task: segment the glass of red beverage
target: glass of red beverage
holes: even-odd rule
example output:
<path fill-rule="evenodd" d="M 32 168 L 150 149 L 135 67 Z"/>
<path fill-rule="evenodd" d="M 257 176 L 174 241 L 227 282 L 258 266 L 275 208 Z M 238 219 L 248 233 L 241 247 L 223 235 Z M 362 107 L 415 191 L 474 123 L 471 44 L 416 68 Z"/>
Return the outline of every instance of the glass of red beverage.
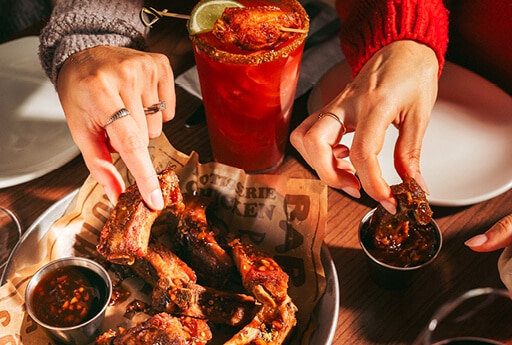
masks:
<path fill-rule="evenodd" d="M 289 124 L 293 105 L 304 43 L 309 27 L 309 20 L 305 11 L 297 0 L 238 0 L 245 7 L 263 6 L 268 5 L 296 13 L 301 22 L 300 31 L 287 34 L 288 38 L 274 47 L 268 47 L 255 51 L 248 51 L 234 44 L 223 42 L 210 32 L 191 35 L 201 88 L 213 154 L 216 161 L 243 169 L 249 173 L 270 173 L 277 169 L 283 160 L 285 149 L 288 139 Z"/>

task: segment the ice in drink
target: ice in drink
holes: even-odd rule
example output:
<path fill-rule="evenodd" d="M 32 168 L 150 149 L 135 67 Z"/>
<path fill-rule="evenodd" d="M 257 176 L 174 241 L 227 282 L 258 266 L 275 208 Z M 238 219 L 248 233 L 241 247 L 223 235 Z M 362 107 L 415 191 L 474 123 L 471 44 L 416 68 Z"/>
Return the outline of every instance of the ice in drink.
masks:
<path fill-rule="evenodd" d="M 258 173 L 271 172 L 279 166 L 283 159 L 288 137 L 289 126 L 304 43 L 309 25 L 309 20 L 302 6 L 295 0 L 258 1 L 250 0 L 239 0 L 247 8 L 266 5 L 276 6 L 284 12 L 293 13 L 300 19 L 300 30 L 285 33 L 286 39 L 271 47 L 264 47 L 255 51 L 245 49 L 236 44 L 223 42 L 211 32 L 191 35 L 205 109 L 213 154 L 216 161 L 243 169 L 250 173 Z"/>

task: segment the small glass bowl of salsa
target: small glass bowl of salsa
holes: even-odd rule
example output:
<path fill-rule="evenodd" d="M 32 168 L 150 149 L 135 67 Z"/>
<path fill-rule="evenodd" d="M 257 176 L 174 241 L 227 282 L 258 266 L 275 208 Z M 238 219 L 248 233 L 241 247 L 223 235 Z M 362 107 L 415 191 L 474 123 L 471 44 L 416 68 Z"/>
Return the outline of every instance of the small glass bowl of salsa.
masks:
<path fill-rule="evenodd" d="M 34 275 L 28 283 L 25 294 L 25 300 L 27 311 L 31 318 L 48 333 L 51 337 L 60 342 L 80 345 L 90 343 L 99 334 L 104 318 L 106 309 L 110 302 L 112 291 L 112 283 L 108 273 L 101 265 L 90 259 L 78 257 L 68 257 L 55 260 L 41 267 Z"/>
<path fill-rule="evenodd" d="M 369 273 L 372 279 L 379 285 L 385 288 L 394 289 L 399 289 L 407 287 L 412 281 L 413 277 L 417 271 L 432 263 L 438 255 L 442 246 L 442 234 L 437 224 L 434 220 L 425 225 L 411 224 L 408 238 L 398 246 L 383 248 L 375 245 L 374 236 L 374 229 L 371 228 L 371 218 L 377 209 L 373 209 L 363 217 L 359 227 L 359 238 L 360 244 L 368 260 Z"/>

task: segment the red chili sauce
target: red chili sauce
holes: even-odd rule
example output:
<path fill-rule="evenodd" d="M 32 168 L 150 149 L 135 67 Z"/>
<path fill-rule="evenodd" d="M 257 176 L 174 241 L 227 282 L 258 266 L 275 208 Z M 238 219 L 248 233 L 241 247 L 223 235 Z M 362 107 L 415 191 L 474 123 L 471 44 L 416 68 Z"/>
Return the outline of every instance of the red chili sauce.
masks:
<path fill-rule="evenodd" d="M 34 313 L 38 319 L 48 325 L 56 327 L 71 327 L 85 322 L 91 319 L 98 314 L 104 305 L 107 294 L 107 288 L 98 274 L 85 267 L 75 266 L 65 266 L 48 273 L 44 276 L 36 286 L 33 292 L 31 299 Z"/>

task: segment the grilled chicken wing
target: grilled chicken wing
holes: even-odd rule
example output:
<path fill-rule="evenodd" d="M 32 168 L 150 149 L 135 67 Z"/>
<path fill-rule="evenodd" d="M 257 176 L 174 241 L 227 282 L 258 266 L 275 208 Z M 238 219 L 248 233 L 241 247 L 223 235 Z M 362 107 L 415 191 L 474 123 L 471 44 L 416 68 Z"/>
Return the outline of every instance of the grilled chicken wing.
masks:
<path fill-rule="evenodd" d="M 205 319 L 217 324 L 224 324 L 232 326 L 242 326 L 248 323 L 255 314 L 257 310 L 257 305 L 254 299 L 250 296 L 226 292 L 192 283 L 181 286 L 173 285 L 169 286 L 164 282 L 160 282 L 164 284 L 155 287 L 152 297 L 152 309 L 165 311 L 174 315 L 184 315 L 196 318 Z"/>
<path fill-rule="evenodd" d="M 283 344 L 293 328 L 296 324 L 296 319 L 295 314 L 297 310 L 295 306 L 290 299 L 286 299 L 282 304 L 275 307 L 264 305 L 249 324 L 245 326 L 223 345 L 256 345 L 254 344 L 276 345 Z"/>
<path fill-rule="evenodd" d="M 206 345 L 212 337 L 211 331 L 206 321 L 185 317 L 175 317 L 166 313 L 158 313 L 144 322 L 137 325 L 122 332 L 117 332 L 110 330 L 99 336 L 95 342 L 99 345 L 133 345 L 162 344 L 185 345 Z"/>
<path fill-rule="evenodd" d="M 225 9 L 220 19 L 214 24 L 213 33 L 220 41 L 227 43 L 234 44 L 244 50 L 255 51 L 265 49 L 271 49 L 288 40 L 292 33 L 283 30 L 283 28 L 289 28 L 298 29 L 302 27 L 302 22 L 299 16 L 292 12 L 284 12 L 280 8 L 273 6 L 259 6 L 255 7 L 231 8 Z"/>
<path fill-rule="evenodd" d="M 150 240 L 151 227 L 160 213 L 147 208 L 135 186 L 130 187 L 122 195 L 102 231 L 97 249 L 108 260 L 117 264 L 127 265 L 153 287 L 151 307 L 155 315 L 137 326 L 120 332 L 108 331 L 96 339 L 99 345 L 136 344 L 150 343 L 204 345 L 212 338 L 207 322 L 220 323 L 243 328 L 225 344 L 231 345 L 252 344 L 282 344 L 296 324 L 296 307 L 288 295 L 288 276 L 274 260 L 237 239 L 229 243 L 232 258 L 217 242 L 206 217 L 206 203 L 204 199 L 194 198 L 186 200 L 186 207 L 178 185 L 178 179 L 172 171 L 164 171 L 159 177 L 167 209 L 174 213 L 179 221 L 177 232 L 182 246 L 187 249 L 189 261 L 195 266 L 191 267 L 166 245 Z M 223 291 L 197 284 L 195 269 L 206 281 L 209 276 L 223 276 L 222 282 L 235 266 L 240 273 L 243 287 L 255 297 Z"/>
<path fill-rule="evenodd" d="M 137 274 L 153 287 L 152 300 L 152 310 L 159 312 L 166 312 L 176 315 L 186 316 L 203 319 L 216 323 L 238 326 L 247 324 L 256 312 L 256 304 L 253 297 L 242 294 L 238 294 L 221 291 L 196 284 L 196 277 L 193 270 L 167 247 L 159 243 L 150 242 L 145 257 L 136 260 L 132 268 Z"/>
<path fill-rule="evenodd" d="M 236 265 L 241 275 L 243 284 L 246 290 L 252 293 L 259 302 L 273 306 L 277 306 L 288 298 L 288 283 L 289 277 L 275 261 L 275 260 L 262 253 L 255 251 L 252 246 L 242 243 L 238 238 L 229 243 L 233 250 L 232 254 Z"/>
<path fill-rule="evenodd" d="M 371 221 L 371 228 L 375 229 L 374 240 L 374 244 L 380 248 L 396 248 L 409 237 L 409 231 L 411 222 L 416 222 L 421 225 L 426 225 L 431 222 L 433 213 L 427 201 L 425 193 L 413 178 L 407 177 L 399 184 L 391 186 L 392 192 L 398 202 L 397 214 L 393 215 L 386 211 L 382 206 L 378 206 Z"/>
<path fill-rule="evenodd" d="M 185 208 L 180 217 L 177 234 L 182 247 L 183 257 L 194 270 L 202 282 L 207 286 L 216 287 L 224 286 L 229 275 L 234 269 L 233 261 L 226 251 L 219 245 L 207 220 L 206 211 L 211 199 L 194 196 L 184 196 Z"/>
<path fill-rule="evenodd" d="M 224 345 L 263 344 L 282 344 L 296 324 L 296 314 L 297 309 L 288 294 L 288 276 L 273 259 L 255 250 L 252 246 L 242 243 L 238 238 L 229 243 L 233 250 L 233 257 L 242 277 L 243 286 L 253 294 L 262 305 L 260 309 L 251 322 L 244 327 Z"/>
<path fill-rule="evenodd" d="M 167 247 L 160 243 L 156 242 L 150 242 L 148 246 L 147 253 L 141 258 L 136 260 L 133 266 L 133 270 L 143 279 L 149 284 L 154 287 L 158 284 L 159 280 L 163 280 L 172 281 L 176 284 L 180 285 L 191 282 L 195 283 L 197 279 L 194 271 L 182 260 Z"/>
<path fill-rule="evenodd" d="M 135 183 L 126 189 L 120 196 L 119 200 L 106 223 L 101 232 L 97 251 L 109 261 L 114 263 L 130 265 L 134 263 L 135 259 L 144 256 L 147 251 L 152 225 L 161 212 L 150 209 L 144 202 Z M 176 213 L 180 213 L 184 207 L 177 176 L 172 170 L 165 170 L 158 176 L 164 199 L 164 206 Z"/>

